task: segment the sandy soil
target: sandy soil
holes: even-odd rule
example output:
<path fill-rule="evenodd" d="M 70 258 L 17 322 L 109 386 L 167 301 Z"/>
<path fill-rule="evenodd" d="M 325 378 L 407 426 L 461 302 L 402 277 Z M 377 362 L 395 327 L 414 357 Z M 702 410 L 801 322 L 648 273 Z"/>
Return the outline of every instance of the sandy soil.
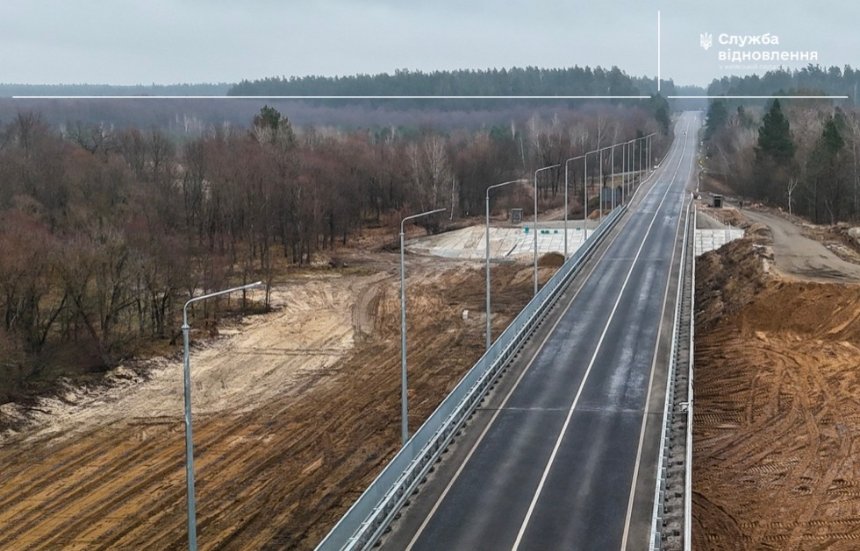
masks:
<path fill-rule="evenodd" d="M 857 549 L 860 545 L 860 465 L 857 461 L 860 443 L 860 357 L 860 285 L 800 281 L 812 266 L 824 266 L 827 271 L 819 279 L 832 278 L 833 259 L 801 258 L 807 248 L 821 252 L 801 240 L 788 261 L 780 259 L 782 248 L 773 243 L 773 259 L 767 237 L 757 231 L 757 237 L 740 240 L 700 258 L 697 270 L 696 368 L 693 472 L 694 502 L 694 548 L 702 550 L 789 549 Z M 774 259 L 780 270 L 795 271 L 789 279 L 769 268 Z M 775 238 L 780 239 L 782 224 L 776 224 Z"/>
<path fill-rule="evenodd" d="M 199 542 L 202 549 L 312 548 L 394 453 L 399 443 L 399 298 L 395 256 L 382 254 L 373 275 L 316 275 L 278 289 L 279 311 L 249 321 L 237 333 L 195 350 L 193 356 Z M 44 404 L 44 411 L 20 432 L 6 434 L 0 452 L 0 549 L 182 549 L 185 544 L 185 488 L 180 363 L 165 360 L 148 381 L 118 373 L 116 388 L 73 392 L 66 399 Z M 432 259 L 410 260 L 410 426 L 414 430 L 483 351 L 483 274 L 479 268 Z M 531 271 L 527 266 L 512 265 L 495 268 L 494 325 L 500 331 L 531 296 Z M 545 267 L 540 274 L 545 280 L 553 270 Z"/>
<path fill-rule="evenodd" d="M 486 253 L 486 226 L 472 226 L 465 228 L 411 240 L 406 247 L 411 253 L 454 259 L 484 261 Z M 534 253 L 534 235 L 530 225 L 526 224 L 530 229 L 525 230 L 521 227 L 490 227 L 490 254 L 494 261 L 522 261 L 532 257 Z M 563 253 L 565 232 L 562 224 L 555 222 L 547 222 L 538 224 L 538 254 Z M 569 254 L 573 253 L 583 244 L 585 237 L 582 220 L 570 221 L 567 233 Z M 589 223 L 588 228 L 596 227 L 597 223 Z"/>
<path fill-rule="evenodd" d="M 353 349 L 357 332 L 368 331 L 367 321 L 353 318 L 353 312 L 367 309 L 356 309 L 355 297 L 372 298 L 378 283 L 388 276 L 384 273 L 365 276 L 345 276 L 332 272 L 319 272 L 299 278 L 272 291 L 273 313 L 244 319 L 239 327 L 221 330 L 221 338 L 203 345 L 194 345 L 191 357 L 193 411 L 204 414 L 226 411 L 242 412 L 272 398 L 295 390 L 301 378 L 330 367 Z M 121 367 L 110 374 L 108 384 L 87 388 L 69 386 L 61 396 L 40 399 L 36 408 L 20 409 L 13 405 L 2 406 L 4 415 L 27 418 L 23 430 L 8 431 L 2 436 L 9 440 L 18 434 L 27 439 L 68 437 L 95 424 L 107 424 L 132 418 L 172 418 L 183 411 L 181 360 L 158 358 L 147 362 L 146 377 L 132 370 Z"/>

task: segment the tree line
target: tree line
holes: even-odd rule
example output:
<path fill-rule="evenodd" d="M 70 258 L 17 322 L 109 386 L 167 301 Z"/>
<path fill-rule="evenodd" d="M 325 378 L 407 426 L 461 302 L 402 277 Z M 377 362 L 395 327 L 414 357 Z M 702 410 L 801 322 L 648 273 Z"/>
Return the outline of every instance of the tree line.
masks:
<path fill-rule="evenodd" d="M 467 128 L 472 129 L 506 123 L 510 119 L 526 118 L 536 112 L 552 115 L 559 108 L 587 108 L 587 100 L 521 98 L 516 96 L 544 96 L 581 95 L 588 96 L 627 95 L 644 96 L 635 100 L 600 100 L 669 113 L 668 102 L 656 92 L 656 81 L 651 78 L 630 76 L 616 67 L 515 68 L 426 72 L 402 70 L 390 74 L 357 75 L 338 77 L 277 77 L 231 84 L 196 84 L 119 86 L 103 85 L 40 85 L 0 84 L 0 113 L 13 113 L 19 110 L 39 111 L 47 123 L 61 127 L 79 123 L 102 124 L 121 128 L 158 126 L 174 137 L 198 137 L 214 124 L 243 126 L 266 102 L 284 112 L 288 112 L 294 124 L 330 125 L 342 128 L 362 128 L 391 126 L 419 128 L 426 125 L 446 129 Z M 508 99 L 346 99 L 266 100 L 263 96 L 282 96 L 404 95 L 513 96 Z M 155 102 L 142 99 L 74 99 L 79 95 L 97 96 L 156 95 L 232 95 L 235 100 L 226 101 L 178 98 Z M 669 79 L 662 82 L 662 94 L 703 94 L 700 87 L 677 86 Z M 5 95 L 62 95 L 71 97 L 62 100 L 8 99 Z M 677 108 L 695 108 L 688 101 L 675 99 Z M 239 99 L 237 95 L 252 97 Z"/>
<path fill-rule="evenodd" d="M 469 69 L 425 72 L 400 69 L 393 73 L 363 74 L 329 77 L 320 76 L 286 77 L 270 77 L 251 81 L 243 80 L 229 89 L 228 96 L 311 96 L 315 95 L 332 96 L 605 96 L 651 96 L 657 94 L 656 80 L 648 77 L 633 77 L 618 68 L 589 67 L 543 68 L 530 66 L 479 70 Z M 486 100 L 459 100 L 455 103 L 423 99 L 419 100 L 399 100 L 399 105 L 436 109 L 485 108 L 489 105 Z M 663 93 L 670 95 L 677 92 L 674 83 L 670 80 L 662 83 Z M 494 105 L 508 105 L 522 103 L 522 98 L 504 101 L 494 100 Z M 339 104 L 354 104 L 358 100 L 344 99 Z M 687 87 L 682 90 L 689 93 L 695 88 Z M 531 100 L 532 106 L 541 101 Z M 568 104 L 582 104 L 571 100 Z M 554 105 L 558 105 L 558 100 L 552 100 Z"/>
<path fill-rule="evenodd" d="M 7 392 L 64 364 L 80 370 L 100 370 L 157 342 L 174 343 L 179 335 L 180 309 L 186 299 L 233 284 L 262 279 L 270 284 L 285 267 L 310 263 L 325 257 L 370 226 L 390 227 L 394 237 L 400 216 L 441 206 L 450 209 L 446 219 L 482 214 L 486 187 L 594 148 L 660 130 L 652 111 L 634 107 L 605 106 L 579 110 L 560 110 L 552 117 L 536 116 L 481 130 L 397 129 L 344 130 L 328 127 L 296 127 L 276 109 L 266 106 L 245 127 L 213 126 L 197 138 L 178 141 L 159 130 L 80 123 L 65 125 L 61 131 L 43 121 L 38 113 L 22 112 L 0 127 L 0 358 L 0 368 Z M 206 302 L 193 311 L 195 328 L 213 323 L 224 303 Z M 540 195 L 546 201 L 563 193 L 563 173 L 559 171 L 541 180 Z M 259 305 L 231 298 L 239 308 L 268 308 L 268 291 Z M 577 170 L 571 184 L 575 200 L 583 178 Z M 654 141 L 655 156 L 667 146 L 668 135 Z M 428 222 L 433 230 L 441 220 Z"/>
<path fill-rule="evenodd" d="M 853 69 L 849 64 L 842 68 L 835 66 L 826 67 L 811 64 L 806 67 L 794 70 L 782 68 L 766 72 L 762 75 L 728 76 L 715 80 L 708 86 L 707 93 L 712 96 L 757 96 L 780 95 L 845 95 L 853 105 L 858 105 L 858 88 L 860 88 L 860 70 Z"/>
<path fill-rule="evenodd" d="M 860 221 L 860 111 L 835 106 L 825 101 L 782 102 L 776 99 L 759 115 L 756 110 L 738 106 L 732 111 L 724 100 L 716 100 L 709 106 L 705 130 L 709 172 L 724 180 L 739 193 L 783 208 L 791 213 L 806 216 L 816 223 L 835 224 L 839 221 Z"/>

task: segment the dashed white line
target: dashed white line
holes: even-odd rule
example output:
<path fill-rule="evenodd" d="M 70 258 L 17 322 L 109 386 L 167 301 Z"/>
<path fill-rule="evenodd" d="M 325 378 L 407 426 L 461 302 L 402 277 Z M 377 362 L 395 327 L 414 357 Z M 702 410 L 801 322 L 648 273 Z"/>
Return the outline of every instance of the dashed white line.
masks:
<path fill-rule="evenodd" d="M 631 276 L 664 202 L 668 196 L 684 158 L 686 146 L 686 140 L 685 145 L 680 156 L 678 164 L 673 174 L 672 180 L 667 187 L 643 237 L 633 261 L 629 269 L 598 341 L 597 346 L 585 372 L 582 380 L 572 403 L 543 473 L 512 548 L 513 551 L 517 551 L 521 543 L 548 476 L 572 418 L 573 413 L 578 403 L 589 375 L 595 363 L 605 338 Z"/>
<path fill-rule="evenodd" d="M 640 468 L 646 424 L 657 361 L 657 354 L 662 333 L 663 320 L 666 312 L 669 288 L 671 280 L 671 270 L 674 263 L 677 249 L 673 248 L 672 258 L 669 265 L 670 275 L 667 281 L 664 293 L 663 302 L 655 345 L 646 397 L 646 402 L 644 407 L 636 458 L 634 466 L 632 483 L 628 498 L 628 505 L 622 537 L 621 550 L 625 550 L 627 545 L 635 495 L 635 489 L 638 479 L 638 473 Z M 680 228 L 681 216 L 679 216 L 675 232 L 677 244 L 677 235 Z M 682 161 L 687 149 L 687 140 L 685 140 Z"/>

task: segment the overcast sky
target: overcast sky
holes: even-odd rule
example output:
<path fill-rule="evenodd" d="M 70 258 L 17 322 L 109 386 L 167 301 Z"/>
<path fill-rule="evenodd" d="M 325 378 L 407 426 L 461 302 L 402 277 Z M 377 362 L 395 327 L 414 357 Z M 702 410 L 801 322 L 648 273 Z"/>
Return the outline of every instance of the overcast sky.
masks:
<path fill-rule="evenodd" d="M 835 2 L 750 0 L 590 1 L 509 0 L 505 1 L 412 0 L 0 0 L 0 81 L 8 83 L 84 83 L 135 84 L 194 82 L 227 82 L 271 76 L 322 75 L 387 72 L 400 68 L 424 70 L 524 66 L 616 65 L 633 75 L 657 76 L 657 9 L 663 13 L 663 76 L 681 84 L 705 84 L 717 75 L 762 72 L 770 67 L 726 69 L 718 59 L 718 50 L 732 47 L 718 44 L 720 34 L 778 35 L 780 46 L 760 50 L 817 51 L 821 65 L 860 65 L 860 3 L 853 0 Z M 715 44 L 707 51 L 700 46 L 700 33 L 712 33 Z"/>

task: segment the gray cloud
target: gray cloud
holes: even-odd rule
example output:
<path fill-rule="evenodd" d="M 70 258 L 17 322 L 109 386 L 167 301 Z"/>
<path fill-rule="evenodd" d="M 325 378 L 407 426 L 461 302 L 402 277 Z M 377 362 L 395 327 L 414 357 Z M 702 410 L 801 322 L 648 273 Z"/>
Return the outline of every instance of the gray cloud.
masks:
<path fill-rule="evenodd" d="M 708 2 L 686 0 L 597 2 L 532 0 L 455 2 L 451 0 L 404 2 L 400 0 L 247 1 L 205 0 L 4 0 L 0 13 L 0 51 L 3 61 L 3 82 L 50 83 L 96 82 L 114 84 L 230 81 L 276 75 L 339 74 L 390 72 L 396 68 L 437 69 L 525 66 L 616 65 L 635 75 L 656 75 L 656 10 L 663 10 L 663 75 L 681 83 L 705 83 L 722 73 L 714 50 L 706 52 L 698 46 L 699 32 L 780 35 L 782 49 L 818 50 L 821 64 L 860 64 L 860 38 L 855 31 L 860 9 L 855 3 L 759 2 L 732 0 Z"/>

